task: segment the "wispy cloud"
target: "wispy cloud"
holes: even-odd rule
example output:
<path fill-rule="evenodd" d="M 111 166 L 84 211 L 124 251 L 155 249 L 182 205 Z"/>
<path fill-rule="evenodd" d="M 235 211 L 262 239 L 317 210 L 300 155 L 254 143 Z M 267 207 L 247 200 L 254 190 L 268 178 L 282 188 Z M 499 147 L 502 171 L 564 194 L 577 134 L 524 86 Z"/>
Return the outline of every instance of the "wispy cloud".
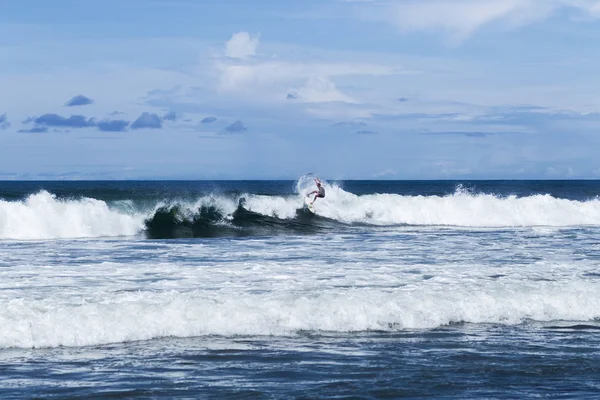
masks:
<path fill-rule="evenodd" d="M 363 121 L 356 120 L 358 121 L 346 121 L 338 122 L 332 125 L 334 127 L 347 127 L 352 128 L 361 127 L 365 127 L 366 123 Z"/>
<path fill-rule="evenodd" d="M 235 64 L 220 62 L 217 66 L 221 73 L 221 88 L 226 89 L 235 89 L 248 84 L 266 84 L 270 83 L 279 84 L 289 82 L 301 82 L 313 78 L 325 78 L 348 76 L 377 76 L 401 74 L 407 72 L 402 67 L 365 63 L 335 62 L 300 62 L 278 61 L 263 61 L 243 64 Z"/>
<path fill-rule="evenodd" d="M 500 24 L 508 28 L 517 28 L 547 19 L 559 10 L 564 9 L 574 11 L 589 17 L 600 17 L 600 3 L 596 0 L 401 0 L 385 0 L 381 1 L 361 2 L 361 8 L 367 7 L 371 13 L 379 14 L 377 18 L 383 19 L 397 26 L 401 32 L 437 32 L 449 34 L 453 43 L 460 43 L 485 26 L 493 24 Z"/>
<path fill-rule="evenodd" d="M 45 133 L 49 130 L 48 129 L 47 127 L 43 127 L 37 126 L 38 127 L 33 127 L 29 129 L 22 129 L 18 131 L 21 133 Z"/>
<path fill-rule="evenodd" d="M 334 102 L 357 103 L 358 100 L 344 92 L 336 83 L 336 78 L 368 76 L 381 76 L 403 74 L 409 72 L 399 65 L 389 65 L 365 62 L 333 61 L 304 61 L 293 59 L 285 54 L 271 57 L 248 57 L 255 54 L 259 43 L 257 37 L 253 38 L 244 31 L 235 35 L 225 45 L 225 52 L 230 58 L 217 58 L 214 65 L 218 78 L 220 94 L 235 93 L 238 100 L 242 94 L 246 97 L 251 97 L 254 103 L 258 100 L 278 102 L 293 99 L 301 103 L 313 103 Z M 234 43 L 236 50 L 239 45 L 239 50 L 233 51 Z"/>
<path fill-rule="evenodd" d="M 434 135 L 454 135 L 470 137 L 479 138 L 488 137 L 486 136 L 495 135 L 518 134 L 523 134 L 523 132 L 495 132 L 491 131 L 487 132 L 483 131 L 439 131 L 437 132 L 422 132 L 423 134 Z"/>

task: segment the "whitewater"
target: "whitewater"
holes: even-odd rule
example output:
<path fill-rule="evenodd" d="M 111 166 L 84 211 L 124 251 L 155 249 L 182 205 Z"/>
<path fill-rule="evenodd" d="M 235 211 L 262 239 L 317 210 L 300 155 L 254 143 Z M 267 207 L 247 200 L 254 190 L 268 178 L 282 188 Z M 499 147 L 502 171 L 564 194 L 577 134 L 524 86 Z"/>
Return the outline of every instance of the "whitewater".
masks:
<path fill-rule="evenodd" d="M 311 190 L 305 179 L 297 181 L 295 193 L 287 195 L 261 195 L 246 193 L 231 195 L 211 193 L 192 199 L 156 199 L 136 207 L 133 199 L 110 202 L 88 197 L 62 199 L 45 190 L 30 195 L 25 199 L 12 201 L 0 200 L 0 239 L 46 239 L 132 236 L 144 233 L 155 218 L 162 212 L 172 216 L 171 224 L 193 223 L 202 215 L 202 210 L 211 210 L 214 216 L 205 224 L 237 226 L 236 211 L 242 209 L 251 213 L 285 222 L 297 219 L 304 211 L 306 194 Z M 338 184 L 325 184 L 327 195 L 325 199 L 319 199 L 316 205 L 316 215 L 325 221 L 346 225 L 394 226 L 399 225 L 475 227 L 600 226 L 600 200 L 595 198 L 582 201 L 556 198 L 548 194 L 539 194 L 523 197 L 473 193 L 459 186 L 454 193 L 443 196 L 411 196 L 387 193 L 357 195 L 344 190 Z"/>
<path fill-rule="evenodd" d="M 1 398 L 38 397 L 85 397 L 100 390 L 125 396 L 200 398 L 215 393 L 277 398 L 352 395 L 356 390 L 371 391 L 383 387 L 390 397 L 448 394 L 448 382 L 470 382 L 465 390 L 475 397 L 524 396 L 534 383 L 551 394 L 560 387 L 547 382 L 577 381 L 572 392 L 584 397 L 594 394 L 600 350 L 600 206 L 598 182 L 326 182 L 326 197 L 315 202 L 316 216 L 303 208 L 306 194 L 315 188 L 310 175 L 296 181 L 212 182 L 0 182 L 0 361 L 3 366 Z M 477 393 L 482 381 L 490 391 Z M 270 377 L 286 375 L 286 384 Z"/>

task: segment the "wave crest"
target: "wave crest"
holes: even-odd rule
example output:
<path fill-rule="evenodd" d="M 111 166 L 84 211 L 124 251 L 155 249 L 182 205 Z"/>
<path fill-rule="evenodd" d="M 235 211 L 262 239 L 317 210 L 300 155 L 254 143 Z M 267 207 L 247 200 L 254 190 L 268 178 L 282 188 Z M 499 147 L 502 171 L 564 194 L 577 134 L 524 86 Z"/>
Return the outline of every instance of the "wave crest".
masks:
<path fill-rule="evenodd" d="M 80 303 L 66 303 L 61 299 L 49 298 L 32 301 L 16 299 L 0 309 L 0 332 L 0 348 L 16 347 L 25 348 L 37 347 L 82 346 L 124 342 L 172 336 L 187 337 L 210 335 L 293 335 L 304 331 L 342 333 L 368 331 L 393 331 L 417 329 L 429 329 L 455 323 L 489 323 L 511 325 L 532 321 L 595 321 L 600 315 L 597 305 L 600 300 L 596 284 L 582 282 L 564 283 L 560 282 L 537 287 L 496 285 L 478 288 L 457 286 L 452 288 L 426 289 L 419 291 L 383 291 L 375 289 L 355 289 L 339 292 L 326 292 L 310 297 L 289 293 L 275 293 L 260 295 L 233 293 L 213 294 L 209 297 L 203 292 L 151 292 L 115 293 L 99 301 Z"/>
<path fill-rule="evenodd" d="M 90 198 L 60 200 L 46 191 L 28 196 L 25 200 L 11 202 L 0 200 L 0 239 L 44 239 L 67 238 L 82 238 L 120 236 L 130 236 L 140 232 L 143 228 L 144 216 L 140 213 L 126 213 L 110 207 L 105 201 Z"/>
<path fill-rule="evenodd" d="M 132 201 L 107 202 L 91 198 L 60 199 L 45 190 L 19 201 L 0 201 L 0 239 L 40 239 L 130 236 L 144 233 L 151 238 L 241 236 L 259 235 L 315 233 L 328 229 L 343 229 L 348 226 L 394 226 L 403 225 L 426 226 L 488 227 L 579 226 L 600 226 L 600 199 L 582 201 L 562 199 L 543 194 L 522 197 L 472 193 L 459 187 L 453 194 L 444 196 L 408 196 L 387 193 L 363 195 L 355 195 L 335 185 L 325 183 L 327 195 L 315 203 L 316 216 L 304 209 L 305 193 L 311 189 L 311 179 L 305 179 L 296 185 L 295 194 L 272 196 L 251 194 L 207 195 L 192 201 L 155 199 L 142 205 Z"/>

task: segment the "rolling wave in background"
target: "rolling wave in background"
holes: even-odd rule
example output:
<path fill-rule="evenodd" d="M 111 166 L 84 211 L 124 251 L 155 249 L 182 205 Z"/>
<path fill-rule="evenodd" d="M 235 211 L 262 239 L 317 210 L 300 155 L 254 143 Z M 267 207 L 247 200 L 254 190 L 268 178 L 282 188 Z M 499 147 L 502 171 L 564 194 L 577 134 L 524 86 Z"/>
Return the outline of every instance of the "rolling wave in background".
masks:
<path fill-rule="evenodd" d="M 193 199 L 152 199 L 141 202 L 134 198 L 126 200 L 101 200 L 87 197 L 71 198 L 59 198 L 48 191 L 42 190 L 22 200 L 0 200 L 0 239 L 45 239 L 111 237 L 145 235 L 149 238 L 215 237 L 291 234 L 309 234 L 327 230 L 356 226 L 447 226 L 481 228 L 490 227 L 563 226 L 600 226 L 600 202 L 597 198 L 582 200 L 556 198 L 548 194 L 536 194 L 523 197 L 512 195 L 502 196 L 486 193 L 475 193 L 458 186 L 454 193 L 442 196 L 404 195 L 387 193 L 355 195 L 334 184 L 325 183 L 328 196 L 315 202 L 316 216 L 304 209 L 306 194 L 315 187 L 310 177 L 304 177 L 296 182 L 294 193 L 286 195 L 264 195 L 248 193 L 229 194 L 215 193 L 198 196 Z"/>

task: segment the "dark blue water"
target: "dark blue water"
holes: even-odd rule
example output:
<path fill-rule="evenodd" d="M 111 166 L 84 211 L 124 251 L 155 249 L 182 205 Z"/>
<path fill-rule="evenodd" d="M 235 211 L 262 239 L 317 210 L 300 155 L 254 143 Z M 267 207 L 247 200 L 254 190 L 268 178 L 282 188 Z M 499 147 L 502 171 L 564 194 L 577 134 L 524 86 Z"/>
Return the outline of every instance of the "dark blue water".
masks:
<path fill-rule="evenodd" d="M 41 190 L 46 190 L 61 197 L 83 196 L 106 200 L 173 198 L 184 198 L 195 197 L 213 192 L 226 193 L 250 193 L 262 195 L 286 195 L 294 193 L 296 181 L 241 181 L 0 181 L 0 199 L 13 200 L 22 199 Z M 523 197 L 538 194 L 548 194 L 554 197 L 576 200 L 589 199 L 600 195 L 600 180 L 528 180 L 461 181 L 455 180 L 433 181 L 331 181 L 331 182 L 354 194 L 394 193 L 409 196 L 443 196 L 454 193 L 459 188 L 475 193 L 485 193 L 505 196 L 512 195 Z"/>
<path fill-rule="evenodd" d="M 4 398 L 253 398 L 261 399 L 314 398 L 515 398 L 597 398 L 600 393 L 600 343 L 598 339 L 598 326 L 555 326 L 529 325 L 516 328 L 464 325 L 419 332 L 354 334 L 338 336 L 308 334 L 292 338 L 219 338 L 169 339 L 73 349 L 43 349 L 20 352 L 5 350 L 0 353 L 0 369 L 3 379 L 0 395 Z"/>

